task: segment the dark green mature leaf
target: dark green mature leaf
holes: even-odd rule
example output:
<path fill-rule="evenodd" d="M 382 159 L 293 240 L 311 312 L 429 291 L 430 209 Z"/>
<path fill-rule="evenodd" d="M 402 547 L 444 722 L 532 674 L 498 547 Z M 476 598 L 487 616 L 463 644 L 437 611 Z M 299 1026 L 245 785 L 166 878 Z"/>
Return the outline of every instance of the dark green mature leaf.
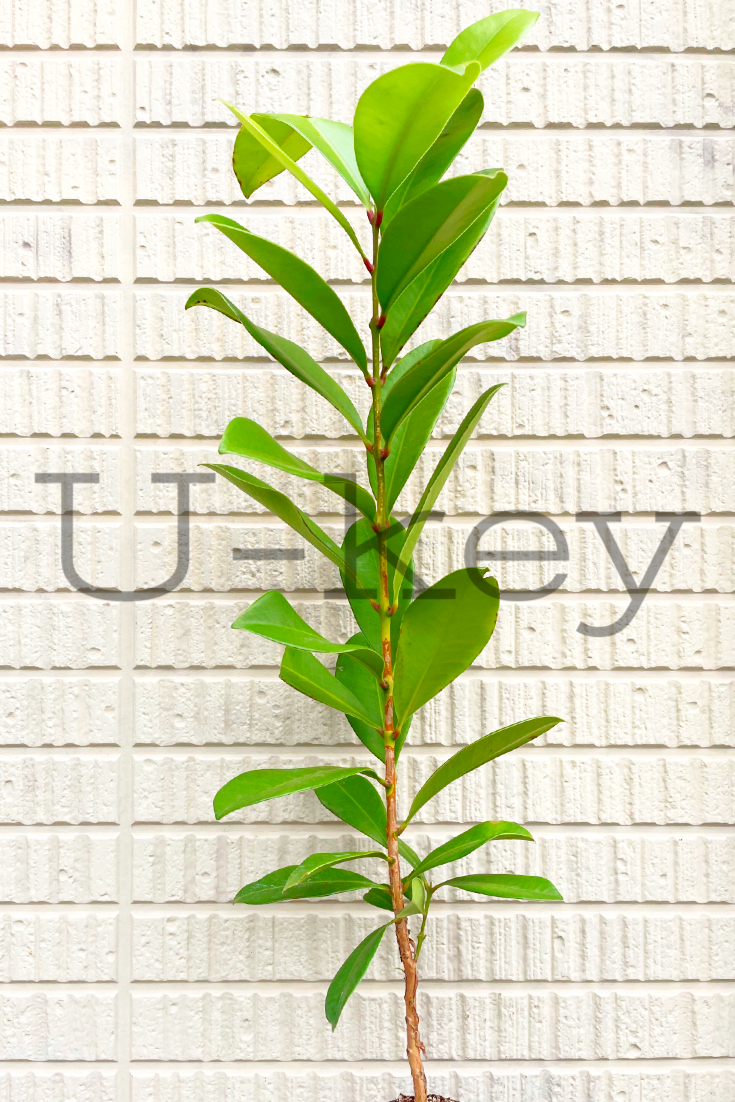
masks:
<path fill-rule="evenodd" d="M 335 219 L 350 237 L 361 256 L 365 255 L 352 227 L 343 213 L 296 162 L 288 155 L 279 143 L 273 140 L 264 128 L 255 121 L 252 116 L 245 115 L 227 101 L 221 100 L 228 107 L 243 126 L 268 153 L 306 187 L 310 192 Z"/>
<path fill-rule="evenodd" d="M 387 200 L 438 138 L 447 122 L 462 101 L 481 70 L 478 62 L 470 62 L 461 73 L 436 64 L 420 62 L 401 66 L 380 76 L 368 86 L 357 104 L 354 121 L 355 154 L 360 173 L 375 201 L 378 210 L 383 210 Z"/>
<path fill-rule="evenodd" d="M 244 127 L 238 132 L 233 149 L 233 169 L 244 195 L 247 199 L 262 185 L 284 171 L 284 165 L 280 159 L 276 159 L 248 129 Z M 278 120 L 277 116 L 260 113 L 254 113 L 251 117 L 294 163 L 311 149 L 311 143 L 287 124 Z"/>
<path fill-rule="evenodd" d="M 307 263 L 283 247 L 252 233 L 234 220 L 219 214 L 205 214 L 197 218 L 195 222 L 205 222 L 213 225 L 261 267 L 309 313 L 348 353 L 363 371 L 367 371 L 367 357 L 364 346 L 344 304 L 332 287 Z"/>
<path fill-rule="evenodd" d="M 512 839 L 533 840 L 532 836 L 525 828 L 514 823 L 502 821 L 496 822 L 487 821 L 476 825 L 460 834 L 431 852 L 411 872 L 404 880 L 404 888 L 417 876 L 441 865 L 459 860 L 488 842 L 499 839 Z"/>
<path fill-rule="evenodd" d="M 331 785 L 316 790 L 317 799 L 330 811 L 345 823 L 386 847 L 387 818 L 385 806 L 375 788 L 362 776 L 355 774 Z M 413 866 L 419 863 L 420 858 L 408 844 L 399 839 L 398 846 L 400 855 Z"/>
<path fill-rule="evenodd" d="M 466 328 L 448 338 L 418 361 L 395 384 L 386 398 L 381 413 L 381 432 L 386 441 L 390 440 L 399 424 L 454 367 L 470 349 L 480 344 L 501 339 L 525 324 L 526 316 L 524 312 L 507 319 L 482 322 Z"/>
<path fill-rule="evenodd" d="M 292 475 L 320 483 L 357 508 L 370 520 L 376 520 L 376 504 L 371 494 L 353 480 L 338 475 L 324 474 L 288 451 L 256 422 L 244 417 L 238 417 L 229 422 L 218 449 L 220 454 L 237 454 L 268 465 Z"/>
<path fill-rule="evenodd" d="M 382 851 L 350 851 L 338 853 L 323 853 L 311 854 L 299 865 L 295 867 L 285 884 L 285 891 L 288 891 L 328 869 L 341 863 L 373 857 L 378 857 L 385 861 L 388 860 Z"/>
<path fill-rule="evenodd" d="M 384 230 L 400 208 L 440 180 L 474 131 L 481 117 L 484 105 L 483 97 L 478 89 L 472 87 L 449 119 L 439 136 L 417 165 L 395 191 L 385 206 L 383 224 Z"/>
<path fill-rule="evenodd" d="M 486 763 L 527 743 L 563 721 L 557 717 L 543 716 L 519 722 L 494 731 L 462 749 L 441 765 L 421 788 L 414 798 L 404 825 L 408 823 L 425 803 L 449 784 Z"/>
<path fill-rule="evenodd" d="M 356 657 L 343 652 L 338 658 L 334 675 L 363 705 L 367 713 L 373 717 L 375 727 L 370 726 L 351 716 L 347 716 L 348 722 L 359 739 L 380 761 L 385 762 L 385 748 L 383 739 L 377 728 L 383 727 L 384 709 L 384 694 L 375 678 Z M 352 644 L 369 647 L 368 641 L 360 632 L 347 641 Z M 380 664 L 382 680 L 383 661 L 381 655 L 371 648 L 371 652 Z"/>
<path fill-rule="evenodd" d="M 482 19 L 462 30 L 446 50 L 441 63 L 445 65 L 458 66 L 474 60 L 479 62 L 483 70 L 492 64 L 521 41 L 538 20 L 540 13 L 521 9 L 508 9 Z"/>
<path fill-rule="evenodd" d="M 356 718 L 371 726 L 375 718 L 371 716 L 360 701 L 330 672 L 310 652 L 287 646 L 283 656 L 279 676 L 283 681 L 307 696 L 334 709 Z"/>
<path fill-rule="evenodd" d="M 380 246 L 376 281 L 379 298 L 383 312 L 389 316 L 392 305 L 404 289 L 443 253 L 452 246 L 480 219 L 484 220 L 490 209 L 494 207 L 507 182 L 506 173 L 498 172 L 491 176 L 479 173 L 455 177 L 435 185 L 402 207 L 383 234 Z"/>
<path fill-rule="evenodd" d="M 339 768 L 331 767 L 308 767 L 291 769 L 258 769 L 246 771 L 226 783 L 215 795 L 214 806 L 215 816 L 218 820 L 236 810 L 299 792 L 314 790 L 359 773 L 378 777 L 373 770 L 362 767 Z"/>
<path fill-rule="evenodd" d="M 394 578 L 394 586 L 400 586 L 428 516 L 464 447 L 471 437 L 489 402 L 503 384 L 498 384 L 488 389 L 474 404 L 461 423 L 431 477 L 407 528 L 406 538 L 397 563 Z M 395 433 L 398 437 L 403 426 Z M 421 406 L 411 416 L 415 416 Z"/>
<path fill-rule="evenodd" d="M 456 369 L 441 380 L 404 420 L 395 432 L 391 442 L 390 454 L 385 462 L 385 472 L 387 509 L 392 509 L 402 489 L 424 451 L 436 423 L 452 391 L 456 378 Z"/>
<path fill-rule="evenodd" d="M 314 361 L 310 355 L 297 344 L 257 326 L 225 296 L 214 288 L 203 287 L 192 293 L 185 306 L 186 310 L 199 304 L 207 306 L 242 324 L 249 334 L 275 359 L 299 380 L 309 386 L 330 403 L 347 421 L 363 440 L 367 441 L 360 416 L 348 396 L 324 369 Z"/>
<path fill-rule="evenodd" d="M 280 591 L 272 590 L 258 598 L 232 624 L 232 628 L 247 630 L 275 642 L 311 652 L 350 654 L 370 672 L 368 676 L 377 685 L 376 679 L 383 679 L 383 658 L 367 645 L 350 643 L 342 644 L 332 642 L 313 629 L 293 608 Z"/>
<path fill-rule="evenodd" d="M 393 910 L 392 896 L 390 886 L 386 884 L 381 884 L 372 888 L 362 897 L 364 901 L 378 908 L 392 912 Z"/>
<path fill-rule="evenodd" d="M 366 972 L 382 940 L 383 935 L 391 923 L 387 923 L 367 936 L 348 957 L 338 971 L 329 987 L 325 1002 L 325 1014 L 334 1031 L 346 1002 Z"/>
<path fill-rule="evenodd" d="M 409 607 L 403 617 L 395 664 L 394 706 L 401 724 L 469 667 L 487 643 L 494 629 L 499 601 L 496 580 L 484 578 L 484 570 L 469 568 L 452 572 L 419 595 Z"/>
<path fill-rule="evenodd" d="M 289 877 L 298 866 L 291 865 L 274 871 L 242 888 L 237 894 L 233 902 L 254 905 L 267 904 L 284 900 L 327 896 L 371 887 L 375 883 L 364 876 L 350 870 L 330 869 L 285 892 L 285 885 Z"/>
<path fill-rule="evenodd" d="M 379 556 L 377 536 L 368 522 L 361 519 L 351 526 L 346 535 L 342 547 L 342 553 L 347 566 L 358 579 L 358 585 L 343 570 L 342 579 L 352 611 L 362 632 L 375 650 L 382 654 L 382 648 L 379 616 L 369 601 L 379 599 Z M 405 539 L 405 528 L 396 520 L 387 533 L 389 593 L 393 591 L 393 581 L 394 569 Z M 413 575 L 410 566 L 406 573 L 399 597 L 397 611 L 391 619 L 391 637 L 395 646 L 404 611 L 412 595 Z"/>
<path fill-rule="evenodd" d="M 483 875 L 467 875 L 453 878 L 438 886 L 451 886 L 488 896 L 517 899 L 550 901 L 563 899 L 561 895 L 550 881 L 542 877 L 505 874 L 485 874 Z"/>
<path fill-rule="evenodd" d="M 331 120 L 307 116 L 284 114 L 267 116 L 290 126 L 319 151 L 343 178 L 367 208 L 371 205 L 370 196 L 358 169 L 354 151 L 354 134 L 351 126 Z"/>
<path fill-rule="evenodd" d="M 386 398 L 397 381 L 417 362 L 426 354 L 442 342 L 438 339 L 424 343 L 406 354 L 393 368 L 382 387 L 381 398 L 381 404 L 384 404 Z M 394 454 L 396 442 L 394 439 L 391 446 L 390 453 L 385 462 L 386 496 L 390 497 L 388 486 L 393 477 L 393 468 L 396 462 Z M 367 463 L 370 485 L 374 495 L 377 495 L 377 480 L 375 463 L 373 454 L 367 453 Z M 367 434 L 372 441 L 374 434 L 374 416 L 372 406 L 368 414 L 367 427 Z"/>

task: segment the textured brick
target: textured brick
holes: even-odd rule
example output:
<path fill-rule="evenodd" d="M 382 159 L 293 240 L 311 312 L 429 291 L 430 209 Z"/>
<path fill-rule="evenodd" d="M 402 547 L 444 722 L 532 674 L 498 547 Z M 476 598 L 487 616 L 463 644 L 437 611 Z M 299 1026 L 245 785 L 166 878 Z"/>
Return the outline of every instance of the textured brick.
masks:
<path fill-rule="evenodd" d="M 175 1 L 165 6 L 145 0 L 137 8 L 137 41 L 142 44 L 180 48 L 187 45 L 240 46 L 244 42 L 275 47 L 335 45 L 343 49 L 365 46 L 387 49 L 403 45 L 415 50 L 448 43 L 463 27 L 487 15 L 487 5 L 480 0 L 470 0 L 449 10 L 443 0 L 430 0 L 418 7 L 394 0 L 377 8 L 367 0 L 358 0 L 344 6 L 309 0 L 295 7 L 286 0 L 253 3 L 244 8 L 230 0 L 208 5 L 205 0 Z M 726 50 L 734 47 L 733 30 L 722 8 L 713 0 L 700 0 L 691 10 L 680 0 L 667 0 L 653 8 L 611 8 L 602 0 L 589 0 L 571 7 L 554 0 L 525 41 L 544 49 L 559 47 L 589 48 L 662 47 L 677 51 L 689 47 Z"/>
<path fill-rule="evenodd" d="M 735 746 L 733 714 L 734 686 L 728 681 L 688 679 L 682 681 L 645 678 L 622 680 L 567 678 L 508 679 L 500 675 L 460 679 L 423 708 L 412 721 L 410 745 L 462 745 L 474 738 L 477 731 L 490 731 L 524 716 L 550 714 L 564 717 L 565 722 L 535 741 L 534 745 L 647 746 Z M 240 677 L 206 677 L 186 676 L 137 677 L 135 688 L 135 742 L 155 745 L 262 744 L 262 729 L 266 728 L 271 746 L 359 745 L 342 716 L 313 702 L 306 708 L 298 694 L 275 678 Z"/>
<path fill-rule="evenodd" d="M 61 993 L 36 991 L 27 994 L 15 993 L 0 993 L 0 1019 L 3 1023 L 0 1051 L 4 1060 L 73 1060 L 86 1061 L 111 1060 L 115 1058 L 115 1028 L 116 1000 L 114 995 Z"/>
<path fill-rule="evenodd" d="M 88 598 L 70 600 L 54 599 L 27 601 L 7 599 L 0 603 L 0 652 L 3 666 L 13 668 L 27 667 L 44 669 L 61 668 L 78 669 L 118 665 L 118 606 Z"/>
<path fill-rule="evenodd" d="M 0 682 L 0 745 L 44 746 L 115 744 L 119 739 L 119 682 L 115 679 L 70 678 L 59 676 L 45 678 L 37 675 L 21 679 L 5 678 Z"/>
<path fill-rule="evenodd" d="M 655 56 L 576 57 L 569 53 L 541 58 L 536 54 L 514 52 L 485 71 L 477 83 L 486 100 L 482 123 L 527 124 L 542 127 L 562 124 L 622 126 L 643 125 L 732 126 L 734 109 L 733 63 L 724 57 L 701 60 Z M 270 53 L 239 58 L 166 57 L 136 61 L 136 121 L 143 124 L 204 126 L 213 124 L 238 125 L 220 99 L 243 105 L 246 110 L 303 113 L 352 122 L 352 106 L 369 82 L 381 73 L 414 58 L 329 56 L 286 53 L 276 58 Z"/>
<path fill-rule="evenodd" d="M 119 60 L 108 56 L 67 58 L 30 56 L 26 54 L 0 60 L 0 123 L 9 126 L 20 124 L 102 125 L 119 124 L 121 120 L 121 69 Z"/>
<path fill-rule="evenodd" d="M 119 220 L 118 216 L 39 214 L 28 215 L 10 214 L 0 218 L 0 278 L 20 280 L 113 280 L 118 278 Z"/>
<path fill-rule="evenodd" d="M 0 42 L 7 46 L 36 46 L 46 49 L 52 46 L 58 47 L 111 45 L 117 42 L 118 14 L 119 10 L 112 0 L 10 0 L 0 14 Z"/>
<path fill-rule="evenodd" d="M 474 870 L 548 876 L 558 887 L 567 904 L 583 902 L 613 903 L 735 902 L 735 842 L 731 831 L 717 830 L 681 833 L 661 830 L 624 832 L 580 830 L 548 831 L 534 827 L 535 843 L 498 842 L 465 862 L 464 869 L 474 860 Z M 335 820 L 332 831 L 323 826 L 309 833 L 289 829 L 249 832 L 241 826 L 220 827 L 214 832 L 165 832 L 136 834 L 133 847 L 133 898 L 140 902 L 165 903 L 231 902 L 240 887 L 274 868 L 300 862 L 309 852 L 348 850 L 370 844 L 354 833 L 341 833 Z M 456 831 L 411 832 L 410 842 L 425 852 L 456 835 Z M 455 889 L 445 889 L 458 902 L 468 903 L 472 897 Z M 325 903 L 304 904 L 316 910 L 344 905 L 333 899 Z"/>
<path fill-rule="evenodd" d="M 98 291 L 61 292 L 20 290 L 2 292 L 0 299 L 0 322 L 3 338 L 0 348 L 0 356 L 61 359 L 65 358 L 102 359 L 119 357 L 119 298 L 117 294 Z"/>
<path fill-rule="evenodd" d="M 118 138 L 89 136 L 72 137 L 68 134 L 21 135 L 0 135 L 0 200 L 7 202 L 29 201 L 33 202 L 116 203 L 119 199 L 119 175 L 121 150 Z"/>
<path fill-rule="evenodd" d="M 59 522 L 55 518 L 49 522 L 34 524 L 26 520 L 16 524 L 0 524 L 0 586 L 25 591 L 43 590 L 48 591 L 72 589 L 61 568 L 61 534 Z M 119 583 L 120 543 L 121 532 L 118 525 L 80 523 L 74 523 L 74 564 L 81 577 L 91 585 L 103 587 L 117 587 Z"/>
<path fill-rule="evenodd" d="M 4 902 L 23 903 L 110 903 L 118 900 L 118 841 L 115 835 L 93 833 L 61 833 L 11 832 L 4 830 L 0 836 L 0 896 Z"/>
<path fill-rule="evenodd" d="M 77 912 L 69 914 L 5 914 L 0 920 L 0 980 L 6 982 L 42 981 L 47 982 L 88 982 L 111 981 L 116 980 L 116 917 Z"/>
<path fill-rule="evenodd" d="M 35 756 L 4 756 L 0 760 L 2 783 L 0 799 L 0 823 L 46 824 L 59 823 L 116 823 L 118 816 L 118 761 L 113 757 Z"/>
<path fill-rule="evenodd" d="M 0 448 L 0 512 L 61 513 L 61 483 L 35 482 L 35 473 L 98 473 L 99 483 L 79 483 L 74 486 L 74 510 L 81 513 L 116 512 L 120 509 L 119 464 L 119 448 L 113 447 L 60 445 L 24 444 Z"/>
<path fill-rule="evenodd" d="M 34 1071 L 17 1071 L 0 1072 L 0 1099 L 4 1102 L 14 1102 L 28 1098 L 38 1102 L 116 1102 L 116 1077 L 114 1073 L 97 1071 L 86 1073 L 64 1072 L 57 1070 L 45 1074 Z"/>
<path fill-rule="evenodd" d="M 728 1056 L 734 1052 L 732 1021 L 735 1001 L 730 993 L 607 990 L 561 993 L 488 991 L 481 989 L 465 993 L 425 991 L 418 998 L 419 1013 L 435 1059 L 641 1059 Z M 361 991 L 353 995 L 334 1034 L 324 1018 L 323 993 L 189 993 L 134 996 L 132 1052 L 135 1060 L 331 1060 L 355 1060 L 357 1044 L 360 1060 L 401 1060 L 405 1051 L 403 998 L 397 993 Z"/>
<path fill-rule="evenodd" d="M 7 364 L 0 367 L 0 432 L 22 436 L 41 434 L 54 436 L 71 435 L 79 437 L 119 435 L 121 427 L 120 392 L 120 375 L 118 369 L 70 367 L 30 366 L 23 364 Z"/>
<path fill-rule="evenodd" d="M 729 135 L 686 133 L 674 137 L 662 133 L 582 134 L 559 132 L 555 134 L 480 132 L 456 160 L 453 172 L 464 173 L 493 166 L 503 167 L 510 177 L 503 202 L 532 202 L 552 206 L 560 204 L 630 204 L 733 203 L 733 139 Z M 206 134 L 137 135 L 136 140 L 136 199 L 164 204 L 176 202 L 196 204 L 245 202 L 230 165 L 234 135 Z M 307 193 L 293 179 L 282 174 L 258 191 L 259 200 L 292 204 L 308 201 Z M 353 203 L 354 194 L 336 173 L 325 170 L 313 152 L 304 157 L 303 166 L 339 201 Z"/>
<path fill-rule="evenodd" d="M 732 355 L 735 312 L 731 295 L 712 291 L 653 290 L 622 292 L 605 288 L 595 292 L 545 291 L 495 294 L 457 290 L 446 294 L 409 347 L 490 318 L 504 318 L 527 309 L 528 325 L 496 344 L 475 347 L 472 358 L 535 359 L 644 359 L 648 357 L 698 360 L 724 358 Z M 184 358 L 238 359 L 262 355 L 262 350 L 244 329 L 219 313 L 202 307 L 184 313 L 185 294 L 139 291 L 136 296 L 136 355 L 143 359 Z M 310 317 L 291 305 L 285 294 L 270 287 L 261 293 L 231 293 L 232 300 L 258 324 L 306 346 L 313 357 L 345 360 L 348 354 Z M 363 335 L 368 332 L 369 296 L 361 292 L 341 296 Z M 23 354 L 17 343 L 33 349 L 28 355 L 43 354 L 23 325 L 13 340 L 7 339 L 8 354 Z M 72 355 L 86 354 L 76 345 Z M 91 302 L 95 293 L 86 293 Z"/>

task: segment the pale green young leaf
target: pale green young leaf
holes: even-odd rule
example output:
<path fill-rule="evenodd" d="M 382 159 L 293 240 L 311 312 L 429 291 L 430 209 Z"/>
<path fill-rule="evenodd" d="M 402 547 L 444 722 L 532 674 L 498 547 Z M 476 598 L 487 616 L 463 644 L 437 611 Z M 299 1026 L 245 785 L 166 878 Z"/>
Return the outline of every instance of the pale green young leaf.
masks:
<path fill-rule="evenodd" d="M 287 646 L 282 659 L 279 676 L 283 681 L 304 694 L 334 709 L 354 717 L 371 726 L 377 718 L 370 715 L 361 702 L 329 671 L 310 652 Z"/>
<path fill-rule="evenodd" d="M 253 905 L 261 905 L 283 901 L 287 899 L 316 898 L 377 886 L 370 879 L 350 870 L 330 869 L 291 889 L 285 894 L 285 885 L 289 877 L 297 866 L 291 865 L 272 872 L 240 889 L 232 902 Z"/>
<path fill-rule="evenodd" d="M 295 868 L 286 881 L 285 890 L 287 891 L 310 879 L 316 875 L 339 864 L 370 858 L 379 858 L 387 862 L 387 856 L 381 851 L 352 851 L 336 853 L 321 853 L 311 854 Z"/>
<path fill-rule="evenodd" d="M 494 822 L 488 821 L 475 825 L 429 853 L 410 873 L 404 880 L 404 889 L 416 877 L 438 866 L 459 860 L 490 841 L 501 839 L 510 839 L 533 840 L 532 836 L 525 828 L 514 823 L 503 821 Z"/>
<path fill-rule="evenodd" d="M 211 223 L 260 266 L 286 291 L 343 347 L 362 370 L 367 371 L 367 357 L 365 349 L 346 307 L 335 291 L 310 265 L 280 245 L 252 233 L 234 220 L 220 214 L 206 214 L 198 217 L 195 222 Z"/>
<path fill-rule="evenodd" d="M 543 734 L 562 721 L 559 717 L 543 716 L 516 723 L 494 731 L 460 750 L 438 768 L 421 788 L 414 798 L 404 825 L 408 823 L 426 802 L 451 783 L 488 762 L 525 744 Z"/>
<path fill-rule="evenodd" d="M 234 173 L 246 198 L 250 197 L 261 186 L 285 170 L 284 164 L 269 152 L 250 130 L 244 127 L 239 131 L 234 144 L 232 161 Z M 311 143 L 289 125 L 279 120 L 276 116 L 260 113 L 253 113 L 251 117 L 288 158 L 296 163 L 311 147 Z"/>
<path fill-rule="evenodd" d="M 382 940 L 384 933 L 391 923 L 387 923 L 370 934 L 354 949 L 337 972 L 329 987 L 325 1002 L 325 1014 L 334 1031 L 347 1001 L 365 974 Z"/>
<path fill-rule="evenodd" d="M 366 208 L 371 206 L 370 195 L 360 174 L 355 157 L 354 146 L 354 134 L 351 126 L 340 122 L 310 116 L 280 114 L 268 116 L 289 126 L 323 155 L 343 178 Z"/>
<path fill-rule="evenodd" d="M 499 600 L 496 580 L 484 578 L 484 570 L 469 568 L 453 572 L 422 592 L 406 610 L 402 622 L 395 663 L 394 707 L 401 724 L 469 667 L 486 645 L 494 629 Z"/>
<path fill-rule="evenodd" d="M 562 896 L 550 881 L 542 877 L 505 874 L 462 875 L 451 879 L 438 886 L 451 886 L 487 896 L 527 900 L 554 901 L 562 900 Z"/>
<path fill-rule="evenodd" d="M 338 657 L 334 675 L 363 705 L 367 713 L 373 717 L 374 726 L 370 726 L 351 716 L 347 716 L 348 722 L 359 739 L 380 761 L 385 762 L 385 748 L 383 739 L 377 728 L 381 728 L 383 724 L 385 695 L 375 677 L 366 669 L 366 665 L 349 653 L 342 653 Z M 361 632 L 348 639 L 349 644 L 369 647 L 368 641 Z M 370 647 L 371 652 L 380 664 L 382 680 L 383 662 L 382 656 Z"/>
<path fill-rule="evenodd" d="M 309 386 L 334 407 L 367 443 L 367 439 L 360 416 L 348 396 L 324 369 L 314 361 L 310 355 L 298 345 L 255 324 L 221 292 L 213 288 L 203 287 L 192 293 L 185 306 L 186 310 L 199 304 L 207 306 L 242 324 L 248 333 L 275 359 L 299 380 Z"/>
<path fill-rule="evenodd" d="M 363 767 L 338 768 L 332 767 L 309 767 L 290 769 L 259 769 L 247 771 L 235 777 L 219 789 L 214 798 L 215 816 L 218 820 L 234 811 L 266 801 L 299 792 L 313 790 L 331 784 L 358 773 L 370 775 L 378 779 L 374 771 Z"/>
<path fill-rule="evenodd" d="M 317 653 L 336 653 L 344 656 L 350 655 L 368 671 L 368 677 L 377 685 L 376 679 L 382 680 L 384 665 L 382 656 L 367 645 L 351 643 L 340 644 L 330 641 L 312 628 L 294 609 L 280 591 L 271 590 L 255 600 L 232 624 L 232 628 L 245 630 L 286 646 Z"/>
<path fill-rule="evenodd" d="M 390 196 L 408 175 L 438 138 L 447 122 L 462 101 L 481 70 L 478 62 L 472 61 L 458 72 L 444 66 L 421 62 L 401 66 L 382 75 L 370 84 L 358 101 L 354 121 L 355 156 L 360 173 L 375 201 L 377 209 L 382 211 Z"/>
<path fill-rule="evenodd" d="M 537 21 L 540 13 L 521 9 L 508 9 L 482 19 L 462 30 L 453 41 L 444 53 L 441 63 L 445 65 L 458 66 L 473 61 L 479 62 L 483 71 L 520 42 L 533 27 Z"/>

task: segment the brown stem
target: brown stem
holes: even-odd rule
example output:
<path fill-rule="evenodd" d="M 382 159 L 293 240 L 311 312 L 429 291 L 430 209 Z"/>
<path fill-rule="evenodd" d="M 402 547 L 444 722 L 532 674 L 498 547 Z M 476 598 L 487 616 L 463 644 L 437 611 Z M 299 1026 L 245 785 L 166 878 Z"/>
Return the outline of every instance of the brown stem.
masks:
<path fill-rule="evenodd" d="M 372 372 L 374 382 L 371 388 L 374 420 L 374 436 L 372 448 L 376 470 L 377 502 L 377 532 L 379 552 L 379 597 L 378 604 L 384 665 L 384 727 L 387 828 L 386 838 L 389 861 L 389 873 L 394 915 L 404 908 L 402 879 L 397 837 L 397 823 L 395 743 L 391 633 L 391 597 L 389 592 L 387 530 L 390 522 L 386 505 L 384 464 L 387 452 L 381 447 L 380 414 L 380 400 L 384 377 L 380 370 L 380 348 L 379 331 L 382 319 L 376 288 L 376 275 L 380 218 L 373 219 L 372 299 L 373 313 L 371 324 L 373 361 Z M 404 973 L 405 1018 L 407 1029 L 407 1054 L 413 1082 L 415 1102 L 427 1102 L 427 1087 L 422 1056 L 424 1050 L 420 1039 L 416 997 L 418 979 L 416 963 L 405 918 L 395 924 L 399 953 Z"/>

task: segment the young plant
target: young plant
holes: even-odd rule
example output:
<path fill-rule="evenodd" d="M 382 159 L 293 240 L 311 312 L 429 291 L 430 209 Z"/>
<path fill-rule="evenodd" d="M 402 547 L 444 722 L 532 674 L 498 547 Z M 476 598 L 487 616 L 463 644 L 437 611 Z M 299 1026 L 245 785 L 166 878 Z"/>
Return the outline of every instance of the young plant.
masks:
<path fill-rule="evenodd" d="M 543 734 L 561 720 L 551 716 L 524 720 L 485 735 L 454 754 L 418 789 L 402 822 L 398 814 L 398 761 L 415 713 L 469 667 L 487 644 L 495 625 L 499 599 L 497 583 L 478 568 L 458 569 L 414 597 L 412 556 L 428 516 L 461 453 L 499 387 L 490 387 L 466 414 L 428 482 L 414 514 L 404 528 L 393 513 L 398 496 L 422 454 L 454 384 L 457 364 L 472 347 L 501 339 L 525 324 L 525 315 L 476 323 L 445 339 L 429 341 L 397 357 L 485 234 L 508 178 L 499 168 L 442 179 L 480 121 L 484 99 L 472 86 L 483 69 L 514 46 L 536 21 L 537 13 L 513 9 L 488 17 L 461 32 L 438 64 L 423 61 L 398 67 L 375 80 L 359 98 L 353 126 L 307 116 L 244 113 L 230 107 L 242 125 L 234 146 L 233 167 L 245 197 L 287 169 L 339 223 L 362 258 L 371 278 L 370 357 L 341 299 L 313 268 L 290 252 L 218 213 L 199 218 L 216 226 L 288 292 L 340 344 L 361 371 L 371 397 L 366 425 L 347 394 L 298 344 L 260 327 L 218 290 L 202 287 L 185 304 L 210 306 L 240 324 L 277 361 L 339 411 L 363 443 L 368 477 L 361 484 L 340 475 L 324 474 L 289 452 L 254 421 L 239 416 L 227 426 L 219 450 L 322 484 L 361 513 L 340 546 L 282 492 L 237 466 L 209 465 L 301 535 L 339 569 L 358 629 L 346 643 L 331 642 L 305 622 L 278 590 L 258 598 L 232 625 L 285 646 L 279 677 L 298 691 L 342 713 L 380 766 L 255 769 L 233 778 L 214 796 L 215 817 L 292 793 L 314 791 L 324 807 L 379 848 L 312 854 L 299 864 L 278 869 L 241 889 L 235 901 L 252 905 L 362 891 L 365 902 L 390 915 L 353 950 L 330 984 L 324 1011 L 333 1028 L 389 928 L 394 929 L 404 976 L 407 1049 L 416 1102 L 427 1102 L 416 1001 L 418 965 L 432 899 L 446 886 L 485 896 L 530 900 L 559 900 L 557 889 L 546 878 L 503 874 L 462 875 L 436 881 L 434 871 L 497 839 L 532 839 L 525 828 L 510 822 L 481 822 L 425 855 L 418 855 L 402 836 L 427 801 L 471 771 Z M 367 210 L 372 245 L 367 256 L 348 218 L 297 163 L 312 146 L 337 170 Z M 357 860 L 374 862 L 371 879 L 348 866 Z M 421 917 L 416 942 L 409 936 L 408 917 Z M 338 655 L 333 674 L 316 655 Z"/>

